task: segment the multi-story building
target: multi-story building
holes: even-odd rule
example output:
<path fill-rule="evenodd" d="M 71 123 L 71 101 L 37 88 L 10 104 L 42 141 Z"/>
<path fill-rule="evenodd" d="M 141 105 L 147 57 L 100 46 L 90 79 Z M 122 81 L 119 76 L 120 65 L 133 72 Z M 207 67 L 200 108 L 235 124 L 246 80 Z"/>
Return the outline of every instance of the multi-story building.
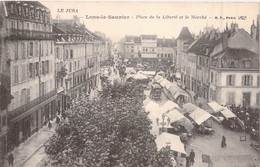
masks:
<path fill-rule="evenodd" d="M 259 56 L 255 53 L 245 49 L 240 49 L 227 48 L 211 57 L 210 78 L 210 99 L 217 101 L 220 104 L 228 104 L 241 105 L 246 107 L 251 106 L 258 107 L 260 103 L 260 92 L 259 88 L 260 84 L 259 65 Z"/>
<path fill-rule="evenodd" d="M 142 46 L 141 54 L 142 60 L 143 62 L 147 62 L 154 63 L 158 61 L 157 58 L 156 50 L 157 48 L 157 35 L 141 35 L 141 48 Z"/>
<path fill-rule="evenodd" d="M 87 30 L 85 26 L 79 23 L 79 19 L 75 17 L 74 19 L 68 20 L 62 20 L 58 19 L 53 21 L 53 31 L 56 39 L 55 43 L 56 65 L 56 85 L 59 96 L 58 95 L 57 101 L 58 109 L 61 110 L 66 109 L 69 105 L 70 100 L 78 96 L 82 93 L 86 93 L 89 94 L 91 90 L 98 85 L 99 80 L 100 58 L 101 53 L 102 54 L 103 44 L 101 39 L 96 35 L 88 30 Z"/>
<path fill-rule="evenodd" d="M 194 40 L 194 39 L 191 34 L 188 28 L 189 27 L 183 27 L 177 39 L 177 47 L 176 52 L 177 50 L 176 61 L 176 69 L 180 71 L 180 72 L 184 70 L 186 64 L 187 56 L 186 52 L 189 46 Z M 183 82 L 183 78 L 182 76 L 182 80 Z"/>
<path fill-rule="evenodd" d="M 162 38 L 158 38 L 157 41 L 157 46 L 156 50 L 157 54 L 157 58 L 163 60 L 173 63 L 173 61 L 176 56 L 176 51 L 174 50 L 175 42 L 176 42 L 175 39 L 168 39 Z"/>
<path fill-rule="evenodd" d="M 111 57 L 111 52 L 112 42 L 110 38 L 107 38 L 105 34 L 98 31 L 95 31 L 94 34 L 96 34 L 101 40 L 101 44 L 99 45 L 100 49 L 99 47 L 100 53 L 100 66 L 102 67 L 108 65 L 109 65 Z"/>
<path fill-rule="evenodd" d="M 210 55 L 210 100 L 214 100 L 221 104 L 228 104 L 241 105 L 247 107 L 249 106 L 254 107 L 258 107 L 260 103 L 260 92 L 259 88 L 260 84 L 259 66 L 258 43 L 256 39 L 256 31 L 252 32 L 251 36 L 243 29 L 239 29 L 237 24 L 233 23 L 230 30 L 226 29 L 222 36 L 222 38 L 216 46 Z"/>
<path fill-rule="evenodd" d="M 124 53 L 123 57 L 126 59 L 134 59 L 139 58 L 139 57 L 141 53 L 141 38 L 136 36 L 125 36 L 123 40 L 124 40 L 123 45 L 123 53 Z"/>
<path fill-rule="evenodd" d="M 49 119 L 54 116 L 56 104 L 56 97 L 54 63 L 54 41 L 52 35 L 52 27 L 50 23 L 50 10 L 39 2 L 27 1 L 2 1 L 0 6 L 1 16 L 0 22 L 1 42 L 1 48 L 0 52 L 1 62 L 1 73 L 11 80 L 10 81 L 9 89 L 13 97 L 11 103 L 7 105 L 9 129 L 8 127 L 8 148 L 10 149 L 24 141 L 35 132 L 48 122 Z"/>
<path fill-rule="evenodd" d="M 193 92 L 193 94 L 197 94 L 201 97 L 208 100 L 209 88 L 210 85 L 209 80 L 209 56 L 212 51 L 217 43 L 220 39 L 221 35 L 216 29 L 212 29 L 209 31 L 207 31 L 192 43 L 189 47 L 187 51 L 187 62 L 182 71 L 184 75 L 183 76 L 183 83 L 189 91 Z M 194 65 L 196 65 L 195 69 Z"/>

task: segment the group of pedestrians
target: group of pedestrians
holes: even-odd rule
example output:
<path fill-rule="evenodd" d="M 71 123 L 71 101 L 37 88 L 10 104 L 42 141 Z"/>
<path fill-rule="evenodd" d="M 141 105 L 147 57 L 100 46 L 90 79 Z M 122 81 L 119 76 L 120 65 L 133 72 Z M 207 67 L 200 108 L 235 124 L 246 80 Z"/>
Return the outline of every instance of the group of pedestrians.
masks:
<path fill-rule="evenodd" d="M 195 160 L 195 153 L 192 148 L 189 156 L 186 156 L 186 167 L 188 167 L 193 166 L 193 165 L 195 161 L 194 158 Z"/>
<path fill-rule="evenodd" d="M 259 137 L 259 108 L 243 107 L 240 104 L 239 106 L 231 105 L 232 106 L 227 106 L 239 119 L 243 121 L 245 126 L 245 130 L 251 137 L 253 139 L 258 141 Z"/>

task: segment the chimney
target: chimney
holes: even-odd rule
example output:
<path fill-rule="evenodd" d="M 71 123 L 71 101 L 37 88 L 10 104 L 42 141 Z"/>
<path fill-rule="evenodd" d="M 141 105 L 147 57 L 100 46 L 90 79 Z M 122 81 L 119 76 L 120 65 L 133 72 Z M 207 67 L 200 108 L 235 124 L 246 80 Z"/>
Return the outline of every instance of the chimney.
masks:
<path fill-rule="evenodd" d="M 251 35 L 252 39 L 255 39 L 256 41 L 256 35 L 257 29 L 254 23 L 254 19 L 253 22 L 253 24 L 251 26 Z"/>
<path fill-rule="evenodd" d="M 214 28 L 212 31 L 211 29 L 210 36 L 210 40 L 212 40 L 215 36 L 216 33 Z"/>
<path fill-rule="evenodd" d="M 224 51 L 227 47 L 228 43 L 228 34 L 227 33 L 223 33 L 222 36 L 222 48 Z"/>

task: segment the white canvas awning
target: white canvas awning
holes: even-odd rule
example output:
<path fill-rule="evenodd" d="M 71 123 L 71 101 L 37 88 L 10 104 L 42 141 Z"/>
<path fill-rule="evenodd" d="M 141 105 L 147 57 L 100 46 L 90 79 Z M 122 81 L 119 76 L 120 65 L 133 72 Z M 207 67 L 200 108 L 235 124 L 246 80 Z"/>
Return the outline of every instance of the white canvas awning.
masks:
<path fill-rule="evenodd" d="M 163 110 L 165 112 L 174 108 L 180 108 L 179 105 L 169 100 L 166 101 L 168 102 L 166 102 L 161 106 L 161 110 Z"/>
<path fill-rule="evenodd" d="M 176 78 L 181 78 L 181 73 L 177 72 L 176 74 Z"/>
<path fill-rule="evenodd" d="M 189 116 L 199 125 L 200 125 L 211 117 L 211 115 L 207 112 L 201 109 L 202 108 L 198 108 L 192 112 Z"/>
<path fill-rule="evenodd" d="M 214 112 L 218 112 L 224 109 L 224 107 L 220 105 L 216 102 L 214 101 L 210 102 L 208 104 L 212 109 Z"/>
<path fill-rule="evenodd" d="M 138 71 L 141 73 L 145 75 L 151 76 L 155 75 L 155 71 Z"/>
<path fill-rule="evenodd" d="M 140 73 L 138 73 L 134 75 L 135 80 L 136 79 L 140 79 L 140 80 L 144 79 L 148 79 L 148 77 L 147 76 Z"/>
<path fill-rule="evenodd" d="M 157 74 L 154 78 L 154 81 L 158 83 L 160 83 L 164 78 L 162 76 L 158 75 Z"/>
<path fill-rule="evenodd" d="M 180 113 L 177 109 L 172 109 L 174 110 L 171 110 L 165 113 L 165 117 L 166 115 L 169 119 L 170 117 L 170 122 L 173 123 L 171 122 L 175 122 L 185 117 L 184 115 Z"/>
<path fill-rule="evenodd" d="M 167 79 L 163 79 L 159 82 L 162 87 L 166 87 L 166 85 L 169 85 L 169 81 Z"/>
<path fill-rule="evenodd" d="M 169 146 L 171 150 L 181 153 L 185 154 L 186 156 L 185 148 L 184 150 L 184 145 L 181 141 L 179 136 L 172 134 L 170 134 L 165 132 L 163 133 L 156 138 L 155 143 L 156 141 L 158 151 L 162 149 L 164 147 Z"/>
<path fill-rule="evenodd" d="M 224 117 L 229 118 L 233 118 L 237 117 L 234 113 L 227 108 L 224 108 L 224 110 L 220 111 L 223 115 Z"/>

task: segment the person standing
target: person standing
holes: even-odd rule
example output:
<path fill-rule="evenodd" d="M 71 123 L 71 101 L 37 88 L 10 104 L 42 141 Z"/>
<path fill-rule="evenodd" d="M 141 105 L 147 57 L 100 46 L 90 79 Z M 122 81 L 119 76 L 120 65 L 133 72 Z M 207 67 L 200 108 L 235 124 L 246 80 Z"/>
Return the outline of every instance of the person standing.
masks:
<path fill-rule="evenodd" d="M 52 128 L 52 125 L 50 121 L 49 120 L 48 126 L 49 130 Z"/>
<path fill-rule="evenodd" d="M 194 153 L 193 149 L 191 149 L 190 156 L 189 155 L 190 165 L 194 166 L 193 165 L 195 161 L 194 162 L 195 155 L 195 151 Z"/>
<path fill-rule="evenodd" d="M 186 156 L 186 167 L 189 167 L 190 165 L 190 157 L 188 156 Z"/>
<path fill-rule="evenodd" d="M 8 159 L 9 167 L 12 166 L 13 167 L 13 165 L 14 157 L 12 153 L 10 153 L 8 157 Z"/>
<path fill-rule="evenodd" d="M 225 136 L 222 136 L 221 147 L 223 148 L 227 146 L 226 144 L 226 140 Z"/>

